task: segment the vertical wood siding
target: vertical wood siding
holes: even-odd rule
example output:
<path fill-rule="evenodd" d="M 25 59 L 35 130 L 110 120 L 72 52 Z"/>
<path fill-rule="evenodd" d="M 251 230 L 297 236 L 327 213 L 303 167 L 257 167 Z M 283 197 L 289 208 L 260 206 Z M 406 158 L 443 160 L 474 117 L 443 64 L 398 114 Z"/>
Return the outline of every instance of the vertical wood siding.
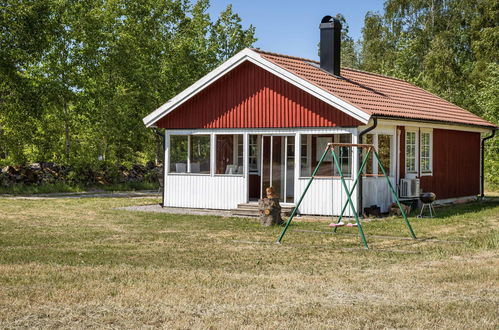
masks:
<path fill-rule="evenodd" d="M 276 128 L 299 127 L 352 127 L 361 125 L 360 122 L 285 81 L 249 62 L 245 62 L 208 87 L 161 119 L 156 123 L 158 127 L 169 129 L 220 128 Z"/>
<path fill-rule="evenodd" d="M 245 178 L 241 176 L 214 176 L 192 175 L 167 175 L 165 178 L 165 206 L 176 207 L 202 208 L 215 209 L 233 209 L 237 207 L 237 204 L 246 202 L 244 193 L 247 188 Z"/>
<path fill-rule="evenodd" d="M 393 195 L 390 189 L 385 177 L 365 177 L 362 182 L 363 186 L 363 208 L 368 207 L 372 205 L 376 205 L 380 207 L 381 212 L 389 212 L 389 207 L 393 201 Z M 389 177 L 393 187 L 396 187 L 394 177 Z"/>
<path fill-rule="evenodd" d="M 340 179 L 320 178 L 316 178 L 312 183 L 304 198 L 299 210 L 300 214 L 317 215 L 340 215 L 342 207 L 347 200 L 346 196 L 346 192 L 342 189 L 342 185 Z M 294 198 L 298 200 L 305 188 L 310 178 L 300 178 L 298 181 L 298 195 Z M 357 188 L 352 196 L 352 200 L 356 208 Z M 354 180 L 346 180 L 347 187 L 350 189 Z M 352 215 L 349 205 L 346 210 L 345 215 L 350 216 Z"/>
<path fill-rule="evenodd" d="M 437 195 L 437 199 L 442 199 L 459 197 L 476 195 L 479 193 L 480 167 L 480 135 L 479 133 L 440 129 L 433 129 L 433 176 L 420 176 L 420 181 L 423 191 L 429 191 L 433 192 Z"/>

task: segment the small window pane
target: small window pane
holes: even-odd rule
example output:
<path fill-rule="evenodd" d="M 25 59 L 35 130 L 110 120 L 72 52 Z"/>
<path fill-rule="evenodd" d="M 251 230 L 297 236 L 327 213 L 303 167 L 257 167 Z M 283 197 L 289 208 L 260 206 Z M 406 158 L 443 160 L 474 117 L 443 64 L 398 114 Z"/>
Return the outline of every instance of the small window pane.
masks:
<path fill-rule="evenodd" d="M 170 135 L 170 173 L 187 173 L 188 144 L 188 136 L 184 135 Z"/>
<path fill-rule="evenodd" d="M 299 174 L 303 177 L 307 177 L 311 175 L 311 165 L 309 159 L 311 159 L 310 151 L 308 145 L 309 135 L 302 135 L 301 138 L 301 149 L 300 160 L 301 174 Z"/>
<path fill-rule="evenodd" d="M 216 135 L 216 174 L 228 175 L 232 175 L 243 174 L 243 135 L 239 134 L 235 135 Z"/>
<path fill-rule="evenodd" d="M 390 158 L 391 150 L 391 135 L 387 135 L 381 134 L 379 135 L 378 136 L 378 154 L 381 162 L 385 170 L 387 175 L 390 175 L 391 165 L 391 156 Z M 378 174 L 383 175 L 383 173 L 380 166 L 379 168 L 378 166 Z"/>
<path fill-rule="evenodd" d="M 201 173 L 205 174 L 210 173 L 210 135 L 191 135 L 191 156 L 190 173 Z"/>
<path fill-rule="evenodd" d="M 431 137 L 430 133 L 426 132 L 422 132 L 424 133 L 421 133 L 421 171 L 424 172 L 431 172 Z"/>
<path fill-rule="evenodd" d="M 409 172 L 416 172 L 416 132 L 406 132 L 406 171 Z"/>
<path fill-rule="evenodd" d="M 373 156 L 372 151 L 370 154 L 369 152 L 368 158 L 366 162 L 366 164 L 364 168 L 364 173 L 367 174 L 374 174 L 373 169 Z M 374 143 L 374 139 L 372 134 L 366 134 L 364 138 L 364 143 L 367 144 L 372 144 Z M 363 148 L 363 156 L 364 158 L 367 151 L 367 149 Z"/>
<path fill-rule="evenodd" d="M 257 135 L 250 135 L 249 138 L 248 152 L 249 162 L 249 171 L 254 173 L 258 172 L 259 167 L 258 160 L 258 140 L 259 136 Z"/>

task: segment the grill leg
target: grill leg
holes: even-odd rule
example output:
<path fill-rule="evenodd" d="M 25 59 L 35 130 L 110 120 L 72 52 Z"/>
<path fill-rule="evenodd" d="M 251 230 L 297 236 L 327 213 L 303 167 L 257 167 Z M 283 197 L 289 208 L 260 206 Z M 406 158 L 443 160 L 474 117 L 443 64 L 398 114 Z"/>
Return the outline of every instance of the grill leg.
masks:
<path fill-rule="evenodd" d="M 426 205 L 424 202 L 423 204 L 420 211 L 419 218 L 422 218 L 423 217 L 424 209 Z"/>

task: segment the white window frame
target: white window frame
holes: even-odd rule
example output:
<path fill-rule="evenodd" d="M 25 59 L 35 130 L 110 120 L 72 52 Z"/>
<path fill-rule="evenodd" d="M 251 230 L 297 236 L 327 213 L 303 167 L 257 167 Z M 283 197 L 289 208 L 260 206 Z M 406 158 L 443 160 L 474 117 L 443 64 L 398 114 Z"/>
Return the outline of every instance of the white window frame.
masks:
<path fill-rule="evenodd" d="M 433 130 L 428 128 L 422 128 L 421 130 L 420 128 L 419 146 L 420 144 L 419 153 L 419 162 L 420 176 L 431 176 L 433 173 Z M 422 164 L 423 142 L 422 144 L 423 134 L 429 134 L 429 170 L 423 172 Z"/>
<path fill-rule="evenodd" d="M 214 172 L 213 167 L 214 164 L 213 159 L 214 151 L 213 146 L 214 147 L 213 143 L 214 141 L 213 134 L 204 132 L 191 132 L 187 133 L 181 132 L 168 134 L 168 171 L 167 175 L 172 175 L 195 176 L 212 176 Z M 192 173 L 191 170 L 192 152 L 191 147 L 192 137 L 193 135 L 204 136 L 209 136 L 210 140 L 210 173 Z M 171 136 L 187 136 L 187 161 L 186 172 L 171 172 Z"/>
<path fill-rule="evenodd" d="M 307 161 L 306 165 L 309 166 L 312 162 L 312 137 L 314 134 L 317 138 L 316 153 L 316 161 L 319 161 L 324 152 L 324 145 L 320 146 L 319 139 L 327 139 L 327 143 L 339 143 L 339 135 L 343 135 L 343 134 L 351 136 L 351 141 L 354 141 L 354 132 L 349 132 L 339 131 L 341 132 L 321 133 L 323 132 L 315 133 L 306 133 L 300 134 L 300 141 L 303 141 L 306 136 L 307 153 L 306 157 Z M 353 178 L 354 174 L 353 170 L 355 163 L 354 157 L 355 153 L 352 149 L 349 149 L 349 155 L 350 163 L 349 165 L 350 171 L 349 175 L 345 175 L 345 180 L 349 180 Z M 300 163 L 298 167 L 299 171 L 299 179 L 306 179 L 310 178 L 314 168 L 309 169 L 311 171 L 310 175 L 302 175 L 302 160 L 306 158 L 301 156 L 302 143 L 300 143 Z M 337 174 L 339 178 L 339 174 L 334 172 L 337 172 L 336 165 L 332 164 L 333 177 L 337 176 Z M 328 154 L 325 159 L 333 163 L 333 156 Z M 346 157 L 340 157 L 338 152 L 338 160 L 341 164 L 341 160 Z M 322 135 L 333 135 L 333 137 L 325 137 Z"/>
<path fill-rule="evenodd" d="M 244 156 L 244 133 L 213 133 L 212 136 L 213 143 L 212 148 L 210 152 L 213 154 L 213 164 L 214 168 L 210 169 L 212 176 L 232 176 L 241 177 L 245 176 L 246 171 Z M 217 154 L 217 148 L 216 150 L 217 142 L 217 137 L 223 135 L 233 135 L 233 156 L 232 156 L 234 164 L 239 164 L 238 160 L 239 158 L 239 152 L 238 148 L 240 138 L 243 142 L 243 160 L 242 158 L 243 173 L 228 174 L 222 173 L 218 174 L 216 173 L 217 159 L 216 160 Z"/>
<path fill-rule="evenodd" d="M 261 135 L 253 134 L 249 133 L 248 136 L 248 144 L 245 148 L 244 150 L 248 149 L 247 150 L 248 154 L 248 172 L 251 174 L 256 174 L 260 175 L 260 170 L 261 162 L 258 161 L 259 157 L 258 156 L 261 152 L 260 153 L 261 143 Z M 251 136 L 256 136 L 256 154 L 252 155 L 250 153 L 251 140 Z M 256 159 L 256 164 L 257 168 L 256 171 L 249 168 L 250 160 L 252 158 Z"/>
<path fill-rule="evenodd" d="M 405 149 L 404 147 L 405 162 L 404 167 L 405 165 L 405 170 L 406 176 L 408 175 L 406 174 L 418 176 L 417 175 L 419 171 L 419 161 L 418 163 L 419 156 L 418 158 L 419 152 L 418 154 L 419 146 L 419 137 L 418 130 L 416 129 L 407 129 L 406 127 L 405 136 Z M 409 171 L 408 168 L 408 143 L 407 145 L 408 137 L 408 133 L 414 133 L 415 135 L 415 140 L 414 138 L 415 143 L 414 162 L 415 167 L 414 171 Z"/>

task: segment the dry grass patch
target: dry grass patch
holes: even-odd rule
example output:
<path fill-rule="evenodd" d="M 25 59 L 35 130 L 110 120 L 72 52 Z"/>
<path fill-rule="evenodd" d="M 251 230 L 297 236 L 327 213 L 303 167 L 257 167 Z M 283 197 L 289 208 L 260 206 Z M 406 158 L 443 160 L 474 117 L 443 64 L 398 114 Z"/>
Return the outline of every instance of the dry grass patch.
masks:
<path fill-rule="evenodd" d="M 249 219 L 164 214 L 122 211 L 116 207 L 150 203 L 156 200 L 104 199 L 68 199 L 37 201 L 0 199 L 0 322 L 3 328 L 29 327 L 52 328 L 122 327 L 197 328 L 462 328 L 497 329 L 499 242 L 497 229 L 499 202 L 480 202 L 439 210 L 439 219 L 411 219 L 416 235 L 429 240 L 406 240 L 408 232 L 400 218 L 366 222 L 364 228 L 372 250 L 364 251 L 354 228 L 341 228 L 337 235 L 320 232 L 328 230 L 323 221 L 293 223 L 281 247 L 274 244 L 281 228 L 261 228 L 257 221 Z"/>

